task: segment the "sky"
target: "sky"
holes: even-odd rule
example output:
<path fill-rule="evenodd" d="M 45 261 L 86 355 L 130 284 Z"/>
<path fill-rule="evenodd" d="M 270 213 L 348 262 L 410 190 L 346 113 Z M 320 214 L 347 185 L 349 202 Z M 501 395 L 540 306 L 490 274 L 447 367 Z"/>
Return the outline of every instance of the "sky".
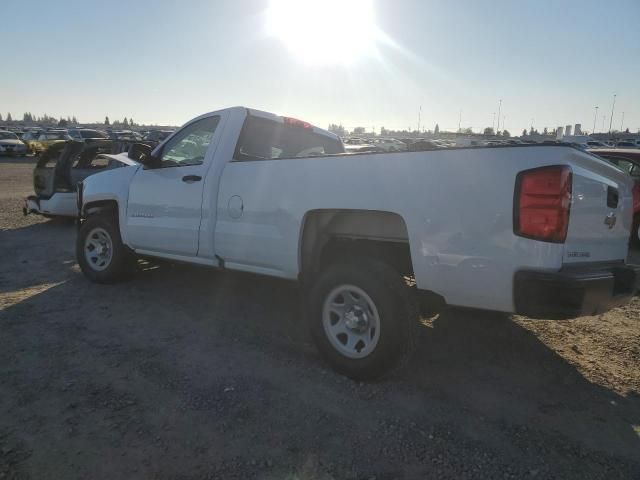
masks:
<path fill-rule="evenodd" d="M 75 116 L 82 122 L 132 118 L 138 123 L 179 125 L 200 114 L 231 106 L 242 105 L 300 118 L 325 128 L 332 122 L 349 128 L 417 129 L 420 109 L 421 128 L 433 129 L 437 122 L 441 129 L 472 128 L 477 131 L 493 125 L 502 98 L 501 123 L 514 134 L 532 125 L 538 129 L 580 123 L 586 131 L 593 129 L 595 106 L 599 107 L 595 130 L 608 129 L 614 93 L 617 97 L 612 128 L 640 129 L 640 0 L 487 1 L 467 0 L 305 0 L 311 3 L 278 23 L 272 21 L 275 0 L 106 0 L 31 0 L 27 2 L 2 2 L 2 66 L 0 70 L 0 114 L 21 118 L 26 110 L 36 115 Z"/>

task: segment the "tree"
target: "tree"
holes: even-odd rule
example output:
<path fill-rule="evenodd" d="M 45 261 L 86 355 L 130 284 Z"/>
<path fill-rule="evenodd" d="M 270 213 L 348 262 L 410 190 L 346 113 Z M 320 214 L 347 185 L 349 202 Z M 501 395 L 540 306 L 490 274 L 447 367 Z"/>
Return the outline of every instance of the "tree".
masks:
<path fill-rule="evenodd" d="M 629 134 L 630 132 L 628 127 L 627 127 L 624 133 Z"/>
<path fill-rule="evenodd" d="M 363 127 L 355 127 L 352 133 L 357 135 L 361 135 L 365 133 L 365 128 Z"/>
<path fill-rule="evenodd" d="M 486 127 L 483 132 L 484 135 L 487 136 L 491 136 L 495 134 L 494 129 L 491 127 Z"/>
<path fill-rule="evenodd" d="M 124 117 L 123 124 L 124 127 L 128 127 L 129 125 L 127 118 L 128 117 Z"/>
<path fill-rule="evenodd" d="M 345 131 L 344 127 L 342 125 L 334 124 L 330 124 L 328 128 L 329 131 L 339 136 L 344 136 L 346 132 Z"/>
<path fill-rule="evenodd" d="M 72 122 L 75 126 L 76 124 L 77 126 L 78 122 L 75 116 L 73 116 L 72 118 Z"/>
<path fill-rule="evenodd" d="M 4 120 L 3 119 L 1 113 L 0 116 L 0 121 Z"/>
<path fill-rule="evenodd" d="M 502 131 L 502 136 L 505 137 L 509 137 L 511 136 L 509 131 L 505 129 L 505 130 Z"/>
<path fill-rule="evenodd" d="M 543 135 L 545 135 L 545 136 L 549 134 L 548 131 L 547 127 L 544 127 L 543 131 Z"/>
<path fill-rule="evenodd" d="M 130 116 L 129 120 L 129 124 L 132 128 L 135 125 L 132 118 Z"/>
<path fill-rule="evenodd" d="M 68 124 L 67 120 L 61 117 L 58 122 L 58 126 L 61 127 L 67 127 L 68 125 Z"/>
<path fill-rule="evenodd" d="M 13 120 L 10 112 L 7 113 L 6 121 L 8 122 L 12 122 Z"/>
<path fill-rule="evenodd" d="M 526 136 L 528 135 L 527 132 L 526 127 L 524 130 L 523 128 L 522 135 L 522 136 Z"/>
<path fill-rule="evenodd" d="M 434 130 L 434 134 L 439 134 L 440 131 L 439 126 L 436 122 L 436 124 Z"/>
<path fill-rule="evenodd" d="M 110 124 L 109 118 L 110 117 L 106 116 L 104 121 L 104 125 L 107 126 L 111 125 Z"/>

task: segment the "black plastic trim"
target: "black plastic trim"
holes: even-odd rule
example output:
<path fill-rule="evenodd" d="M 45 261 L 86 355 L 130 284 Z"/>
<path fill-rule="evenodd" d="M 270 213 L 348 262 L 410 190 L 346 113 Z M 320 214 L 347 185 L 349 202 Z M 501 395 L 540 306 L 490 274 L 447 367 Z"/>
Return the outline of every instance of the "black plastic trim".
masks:
<path fill-rule="evenodd" d="M 516 313 L 534 318 L 559 319 L 575 318 L 580 316 L 601 314 L 617 306 L 627 303 L 634 294 L 640 290 L 640 266 L 628 265 L 623 262 L 613 263 L 593 263 L 577 265 L 567 265 L 557 272 L 522 270 L 515 273 L 514 282 L 514 300 Z"/>

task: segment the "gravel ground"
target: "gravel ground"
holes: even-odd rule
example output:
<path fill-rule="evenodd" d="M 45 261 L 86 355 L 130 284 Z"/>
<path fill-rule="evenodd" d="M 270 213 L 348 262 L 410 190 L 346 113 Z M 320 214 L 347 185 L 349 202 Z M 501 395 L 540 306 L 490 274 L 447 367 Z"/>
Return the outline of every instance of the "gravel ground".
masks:
<path fill-rule="evenodd" d="M 73 253 L 75 230 L 69 223 L 22 216 L 20 198 L 29 193 L 33 159 L 0 160 L 0 479 L 119 478 L 194 479 L 204 478 L 327 479 L 477 478 L 640 479 L 640 299 L 604 315 L 562 322 L 532 320 L 466 310 L 449 310 L 422 327 L 417 352 L 406 370 L 390 379 L 374 384 L 356 384 L 327 370 L 317 356 L 304 327 L 295 284 L 277 280 L 169 264 L 149 265 L 131 282 L 112 286 L 90 285 L 79 272 Z"/>

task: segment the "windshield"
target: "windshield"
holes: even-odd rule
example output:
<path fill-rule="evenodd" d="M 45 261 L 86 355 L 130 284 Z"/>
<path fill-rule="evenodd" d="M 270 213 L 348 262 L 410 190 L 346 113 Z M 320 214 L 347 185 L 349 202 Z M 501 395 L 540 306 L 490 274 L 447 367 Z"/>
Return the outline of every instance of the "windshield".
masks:
<path fill-rule="evenodd" d="M 311 128 L 306 128 L 295 125 L 288 125 L 260 117 L 249 116 L 245 123 L 241 137 L 237 144 L 235 158 L 239 160 L 255 160 L 305 157 L 344 153 L 344 149 L 340 140 L 316 132 Z"/>
<path fill-rule="evenodd" d="M 0 132 L 0 140 L 4 140 L 9 139 L 16 140 L 18 139 L 17 135 L 11 132 Z"/>

